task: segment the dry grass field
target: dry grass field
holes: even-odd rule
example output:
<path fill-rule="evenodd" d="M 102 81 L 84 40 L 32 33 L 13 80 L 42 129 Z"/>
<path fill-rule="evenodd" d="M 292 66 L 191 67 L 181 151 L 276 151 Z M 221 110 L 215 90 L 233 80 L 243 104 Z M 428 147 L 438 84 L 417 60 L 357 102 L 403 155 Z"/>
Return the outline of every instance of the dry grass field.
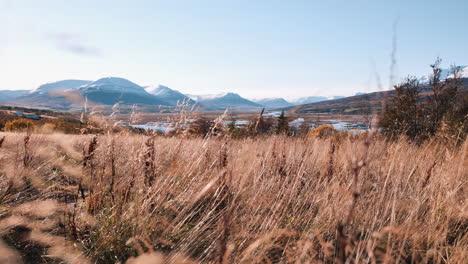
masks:
<path fill-rule="evenodd" d="M 237 140 L 213 138 L 152 137 L 140 135 L 81 135 L 0 133 L 0 263 L 336 263 L 468 263 L 468 187 L 467 162 L 468 141 L 453 149 L 432 139 L 419 146 L 401 140 L 390 142 L 379 137 L 326 139 L 273 136 Z"/>

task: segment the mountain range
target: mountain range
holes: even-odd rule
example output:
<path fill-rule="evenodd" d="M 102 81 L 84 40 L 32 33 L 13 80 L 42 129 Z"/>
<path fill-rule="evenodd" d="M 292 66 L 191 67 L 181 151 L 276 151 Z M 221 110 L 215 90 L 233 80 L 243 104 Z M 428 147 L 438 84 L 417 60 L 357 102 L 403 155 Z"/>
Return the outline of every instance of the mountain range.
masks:
<path fill-rule="evenodd" d="M 227 108 L 234 110 L 254 110 L 262 108 L 275 109 L 282 108 L 312 102 L 328 100 L 330 98 L 324 97 L 303 97 L 289 102 L 282 98 L 258 99 L 249 100 L 235 93 L 230 92 L 221 94 L 209 95 L 200 95 L 184 94 L 180 92 L 163 85 L 149 86 L 144 87 L 123 78 L 113 77 L 106 77 L 95 81 L 83 80 L 64 80 L 42 85 L 32 90 L 0 90 L 0 100 L 1 104 L 31 107 L 45 108 L 59 110 L 78 110 L 83 108 L 85 104 L 89 105 L 112 106 L 116 104 L 125 105 L 161 106 L 168 107 L 185 104 L 198 106 L 207 111 L 214 110 L 223 110 Z"/>
<path fill-rule="evenodd" d="M 0 90 L 0 102 L 2 102 L 14 100 L 19 97 L 31 91 L 29 90 Z"/>
<path fill-rule="evenodd" d="M 83 80 L 64 80 L 42 85 L 32 90 L 0 90 L 0 103 L 8 105 L 54 109 L 55 110 L 81 110 L 85 105 L 111 107 L 117 104 L 122 105 L 137 105 L 160 108 L 164 107 L 168 108 L 183 104 L 197 106 L 206 111 L 230 109 L 235 110 L 257 110 L 261 108 L 274 109 L 291 108 L 300 105 L 300 109 L 316 110 L 324 108 L 331 109 L 336 106 L 345 104 L 360 105 L 363 100 L 376 97 L 379 93 L 364 94 L 360 93 L 350 97 L 338 96 L 327 97 L 323 96 L 316 96 L 302 97 L 288 101 L 283 98 L 246 99 L 238 94 L 230 92 L 221 94 L 209 95 L 201 95 L 185 94 L 163 85 L 149 86 L 144 87 L 123 78 L 113 77 L 106 77 L 95 81 Z M 468 66 L 461 66 L 460 71 L 461 78 L 468 78 Z M 443 69 L 441 73 L 441 79 L 451 78 L 451 70 Z M 421 84 L 426 85 L 431 78 L 431 74 L 418 78 Z"/>

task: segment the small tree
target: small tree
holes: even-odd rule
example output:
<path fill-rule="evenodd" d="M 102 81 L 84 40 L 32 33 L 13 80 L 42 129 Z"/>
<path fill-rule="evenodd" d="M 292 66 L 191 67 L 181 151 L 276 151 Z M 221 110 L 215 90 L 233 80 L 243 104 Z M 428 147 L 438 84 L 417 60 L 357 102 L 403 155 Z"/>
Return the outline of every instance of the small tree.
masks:
<path fill-rule="evenodd" d="M 284 111 L 282 111 L 280 117 L 279 115 L 278 120 L 276 132 L 278 134 L 285 134 L 287 135 L 289 131 L 289 126 L 287 118 L 285 116 Z"/>
<path fill-rule="evenodd" d="M 187 131 L 188 134 L 195 136 L 200 136 L 205 137 L 210 131 L 211 125 L 212 127 L 212 122 L 206 119 L 206 118 L 201 117 L 199 118 L 189 124 Z"/>
<path fill-rule="evenodd" d="M 10 132 L 31 132 L 35 130 L 36 128 L 36 126 L 33 121 L 32 121 L 28 119 L 16 119 L 18 120 L 8 121 L 5 125 L 4 130 Z"/>
<path fill-rule="evenodd" d="M 451 75 L 442 81 L 442 70 L 440 67 L 441 60 L 437 59 L 434 64 L 431 65 L 432 71 L 428 86 L 430 90 L 430 95 L 422 99 L 419 97 L 420 86 L 418 82 L 415 78 L 410 78 L 405 82 L 395 87 L 395 94 L 390 103 L 383 113 L 380 123 L 382 129 L 385 134 L 393 136 L 404 134 L 410 138 L 420 140 L 438 134 L 438 135 L 451 136 L 456 135 L 457 140 L 462 140 L 466 135 L 467 130 L 468 102 L 466 96 L 460 96 L 458 92 L 462 84 L 462 80 L 460 77 L 460 68 L 452 66 Z"/>
<path fill-rule="evenodd" d="M 413 77 L 409 77 L 404 83 L 394 86 L 395 94 L 391 99 L 389 104 L 385 109 L 380 120 L 380 126 L 384 134 L 391 136 L 396 136 L 404 134 L 413 139 L 424 134 L 422 115 L 421 108 L 418 106 L 420 87 L 418 80 Z"/>
<path fill-rule="evenodd" d="M 434 135 L 441 126 L 444 118 L 446 126 L 449 123 L 457 123 L 461 120 L 451 120 L 459 115 L 455 113 L 464 108 L 466 103 L 463 97 L 458 95 L 458 91 L 462 83 L 460 76 L 460 68 L 452 65 L 451 73 L 451 77 L 441 81 L 441 75 L 442 71 L 440 67 L 441 59 L 439 58 L 431 65 L 432 71 L 432 75 L 429 84 L 432 90 L 432 94 L 429 98 L 425 106 L 426 106 L 427 116 L 430 118 L 427 120 L 428 130 L 431 135 Z"/>

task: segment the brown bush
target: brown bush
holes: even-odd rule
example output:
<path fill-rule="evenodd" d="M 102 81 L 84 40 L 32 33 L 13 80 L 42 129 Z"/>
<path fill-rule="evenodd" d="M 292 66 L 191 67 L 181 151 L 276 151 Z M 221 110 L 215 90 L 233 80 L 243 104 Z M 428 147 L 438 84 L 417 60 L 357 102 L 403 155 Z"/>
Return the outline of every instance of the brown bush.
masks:
<path fill-rule="evenodd" d="M 10 132 L 30 132 L 34 131 L 37 127 L 34 123 L 34 122 L 28 119 L 16 119 L 18 120 L 8 121 L 5 125 L 4 130 Z"/>
<path fill-rule="evenodd" d="M 325 138 L 328 137 L 333 136 L 338 134 L 338 130 L 334 129 L 332 125 L 322 125 L 320 126 L 315 128 L 308 132 L 308 136 L 313 137 Z"/>

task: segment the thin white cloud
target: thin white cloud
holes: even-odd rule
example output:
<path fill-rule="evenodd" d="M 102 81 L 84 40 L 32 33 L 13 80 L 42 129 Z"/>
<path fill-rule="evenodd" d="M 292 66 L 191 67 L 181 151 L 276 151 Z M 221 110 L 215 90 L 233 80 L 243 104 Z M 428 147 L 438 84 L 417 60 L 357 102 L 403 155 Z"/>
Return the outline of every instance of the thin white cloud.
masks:
<path fill-rule="evenodd" d="M 61 32 L 59 33 L 48 34 L 47 37 L 53 41 L 54 41 L 57 47 L 58 48 L 64 51 L 72 53 L 76 55 L 83 56 L 99 56 L 102 54 L 99 49 L 88 44 L 84 42 L 82 37 L 78 35 L 65 32 Z"/>

